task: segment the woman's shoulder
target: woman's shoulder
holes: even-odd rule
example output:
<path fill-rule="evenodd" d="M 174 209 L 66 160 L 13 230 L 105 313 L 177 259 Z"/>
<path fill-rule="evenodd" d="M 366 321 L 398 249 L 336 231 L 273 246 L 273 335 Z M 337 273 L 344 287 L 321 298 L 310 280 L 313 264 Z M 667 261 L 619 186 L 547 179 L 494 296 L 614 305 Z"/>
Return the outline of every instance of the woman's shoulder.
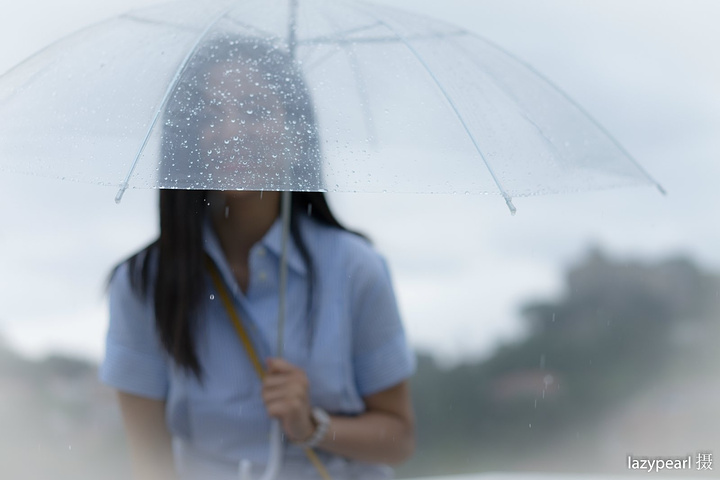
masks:
<path fill-rule="evenodd" d="M 347 272 L 365 273 L 369 275 L 376 275 L 386 271 L 386 263 L 384 258 L 368 239 L 354 232 L 324 224 L 312 218 L 308 218 L 304 230 L 308 235 L 309 243 L 312 247 L 313 258 L 336 268 L 341 267 Z"/>
<path fill-rule="evenodd" d="M 153 243 L 136 252 L 116 265 L 111 272 L 109 279 L 109 288 L 111 293 L 121 293 L 125 295 L 134 295 L 140 297 L 146 297 L 152 286 L 157 267 L 157 253 L 156 242 Z"/>

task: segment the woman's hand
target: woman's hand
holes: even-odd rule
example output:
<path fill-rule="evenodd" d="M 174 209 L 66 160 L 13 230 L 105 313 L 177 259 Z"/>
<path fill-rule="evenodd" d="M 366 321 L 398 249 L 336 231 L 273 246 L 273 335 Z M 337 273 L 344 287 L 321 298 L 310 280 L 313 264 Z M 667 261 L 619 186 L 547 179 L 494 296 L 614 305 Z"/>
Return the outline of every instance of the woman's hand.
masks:
<path fill-rule="evenodd" d="M 279 420 L 286 435 L 292 441 L 304 441 L 311 437 L 315 429 L 311 414 L 311 407 L 309 399 L 309 382 L 303 370 L 282 359 L 270 357 L 267 361 L 267 371 L 263 381 L 262 396 L 269 415 Z"/>

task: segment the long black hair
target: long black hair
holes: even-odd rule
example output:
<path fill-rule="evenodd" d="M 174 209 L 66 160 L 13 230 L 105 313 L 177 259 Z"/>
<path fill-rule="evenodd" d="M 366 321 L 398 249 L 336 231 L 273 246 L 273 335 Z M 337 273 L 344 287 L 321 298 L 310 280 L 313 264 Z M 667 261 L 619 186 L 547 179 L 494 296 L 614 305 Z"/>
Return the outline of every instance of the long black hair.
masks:
<path fill-rule="evenodd" d="M 207 190 L 193 189 L 200 185 L 212 183 L 213 163 L 202 159 L 200 143 L 189 140 L 198 138 L 204 100 L 202 93 L 202 75 L 214 65 L 240 62 L 257 70 L 282 100 L 287 135 L 285 141 L 292 146 L 293 155 L 304 161 L 292 164 L 292 175 L 296 182 L 317 188 L 320 182 L 320 146 L 310 94 L 299 71 L 295 66 L 288 53 L 265 42 L 254 39 L 231 39 L 220 37 L 211 40 L 198 50 L 180 80 L 165 110 L 161 160 L 159 170 L 169 188 L 160 190 L 160 235 L 156 241 L 128 260 L 132 286 L 137 295 L 153 298 L 156 328 L 162 345 L 177 364 L 202 379 L 202 370 L 193 339 L 193 333 L 197 325 L 199 308 L 206 295 L 204 268 L 203 227 L 208 211 Z M 332 227 L 344 229 L 334 216 L 322 192 L 293 192 L 290 228 L 292 237 L 308 269 L 308 318 L 314 302 L 315 268 L 299 228 L 299 216 L 307 216 Z M 230 178 L 230 182 L 243 180 Z"/>

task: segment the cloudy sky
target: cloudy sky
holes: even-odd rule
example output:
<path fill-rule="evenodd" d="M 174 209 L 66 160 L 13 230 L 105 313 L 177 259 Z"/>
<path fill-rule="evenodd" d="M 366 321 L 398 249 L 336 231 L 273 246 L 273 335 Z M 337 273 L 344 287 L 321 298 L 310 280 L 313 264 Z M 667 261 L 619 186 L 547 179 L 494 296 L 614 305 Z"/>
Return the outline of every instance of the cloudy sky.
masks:
<path fill-rule="evenodd" d="M 720 16 L 720 4 L 713 0 L 472 0 L 383 0 L 387 4 L 446 20 L 478 33 L 527 61 L 581 104 L 667 189 L 667 197 L 647 188 L 516 199 L 518 214 L 511 216 L 500 197 L 336 194 L 330 198 L 340 217 L 349 225 L 367 232 L 389 260 L 412 344 L 449 360 L 486 355 L 498 343 L 522 332 L 518 309 L 523 301 L 562 294 L 562 270 L 582 257 L 591 246 L 599 246 L 617 258 L 653 259 L 676 254 L 689 255 L 708 268 L 720 269 L 720 232 L 716 220 L 720 197 L 716 183 L 720 172 L 720 62 L 715 51 L 720 39 L 715 23 Z M 100 359 L 106 322 L 103 285 L 111 266 L 156 235 L 155 192 L 133 190 L 117 206 L 113 201 L 115 189 L 3 173 L 0 181 L 0 335 L 29 355 L 42 355 L 55 349 Z M 0 21 L 0 73 L 47 44 L 83 26 L 132 8 L 158 3 L 147 0 L 28 0 L 6 7 Z"/>

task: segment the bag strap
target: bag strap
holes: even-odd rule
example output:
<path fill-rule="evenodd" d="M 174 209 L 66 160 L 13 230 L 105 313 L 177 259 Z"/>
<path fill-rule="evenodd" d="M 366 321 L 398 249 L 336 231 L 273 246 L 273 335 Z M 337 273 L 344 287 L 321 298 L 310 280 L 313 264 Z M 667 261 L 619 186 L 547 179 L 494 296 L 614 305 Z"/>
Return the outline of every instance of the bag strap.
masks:
<path fill-rule="evenodd" d="M 253 346 L 250 338 L 244 327 L 238 314 L 233 305 L 232 300 L 216 266 L 209 256 L 205 257 L 207 267 L 211 276 L 214 285 L 219 295 L 224 307 L 230 318 L 238 336 L 246 350 L 254 369 L 261 381 L 265 378 L 265 370 Z"/>
<path fill-rule="evenodd" d="M 231 320 L 237 334 L 248 355 L 256 373 L 261 381 L 265 378 L 265 370 L 253 346 L 251 339 L 248 334 L 243 325 L 240 317 L 233 305 L 230 295 L 223 281 L 216 265 L 210 257 L 206 254 L 205 259 L 206 268 L 209 272 L 214 285 L 220 297 L 222 303 Z M 312 448 L 304 448 L 304 452 L 310 461 L 324 480 L 332 480 L 324 466 Z"/>

